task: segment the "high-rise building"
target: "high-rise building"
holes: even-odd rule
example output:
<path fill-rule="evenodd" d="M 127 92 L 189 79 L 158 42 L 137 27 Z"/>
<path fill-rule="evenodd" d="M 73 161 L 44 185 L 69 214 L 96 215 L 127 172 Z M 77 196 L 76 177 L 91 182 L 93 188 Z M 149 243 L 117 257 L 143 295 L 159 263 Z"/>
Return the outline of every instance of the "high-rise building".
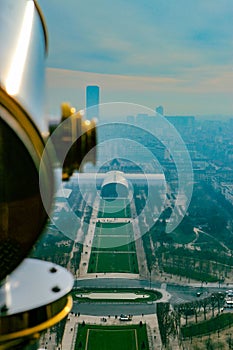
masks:
<path fill-rule="evenodd" d="M 164 111 L 163 106 L 159 105 L 161 106 L 156 107 L 155 111 L 157 111 L 155 112 L 161 114 L 159 115 L 164 115 Z"/>
<path fill-rule="evenodd" d="M 95 86 L 93 85 L 91 86 L 87 86 L 86 89 L 86 108 L 87 112 L 86 113 L 87 119 L 98 118 L 99 118 L 99 93 L 100 89 L 99 86 Z"/>

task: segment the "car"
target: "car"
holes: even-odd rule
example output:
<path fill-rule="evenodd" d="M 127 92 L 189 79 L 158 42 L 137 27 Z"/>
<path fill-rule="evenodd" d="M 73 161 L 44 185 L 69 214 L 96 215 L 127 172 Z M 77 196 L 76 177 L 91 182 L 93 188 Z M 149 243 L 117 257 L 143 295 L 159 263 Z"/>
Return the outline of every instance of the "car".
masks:
<path fill-rule="evenodd" d="M 227 300 L 224 306 L 224 308 L 233 308 L 233 301 L 231 300 Z"/>
<path fill-rule="evenodd" d="M 227 290 L 226 293 L 227 297 L 233 297 L 233 290 Z"/>
<path fill-rule="evenodd" d="M 126 316 L 128 315 L 121 314 L 119 318 L 120 321 L 131 321 L 132 319 L 132 317 L 130 316 Z"/>

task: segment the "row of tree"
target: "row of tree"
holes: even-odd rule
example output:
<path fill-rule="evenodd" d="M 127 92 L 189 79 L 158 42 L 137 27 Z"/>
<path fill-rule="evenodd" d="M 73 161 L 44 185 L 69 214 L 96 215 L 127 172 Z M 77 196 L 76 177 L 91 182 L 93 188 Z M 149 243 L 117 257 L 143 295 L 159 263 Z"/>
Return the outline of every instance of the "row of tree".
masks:
<path fill-rule="evenodd" d="M 175 305 L 173 309 L 170 307 L 170 303 L 157 303 L 157 315 L 160 334 L 162 343 L 165 348 L 169 348 L 169 344 L 170 340 L 176 337 L 180 338 L 181 327 L 184 326 L 182 319 L 184 320 L 185 326 L 207 320 L 207 313 L 211 311 L 211 317 L 219 316 L 224 303 L 224 299 L 220 293 L 214 293 L 207 297 L 191 302 L 184 303 Z"/>
<path fill-rule="evenodd" d="M 190 302 L 178 304 L 174 306 L 174 314 L 177 325 L 181 325 L 181 318 L 185 319 L 185 324 L 187 326 L 189 318 L 192 323 L 194 319 L 196 323 L 207 319 L 207 313 L 211 310 L 211 316 L 213 317 L 220 314 L 223 306 L 225 302 L 224 295 L 221 293 L 213 293 L 206 297 Z"/>

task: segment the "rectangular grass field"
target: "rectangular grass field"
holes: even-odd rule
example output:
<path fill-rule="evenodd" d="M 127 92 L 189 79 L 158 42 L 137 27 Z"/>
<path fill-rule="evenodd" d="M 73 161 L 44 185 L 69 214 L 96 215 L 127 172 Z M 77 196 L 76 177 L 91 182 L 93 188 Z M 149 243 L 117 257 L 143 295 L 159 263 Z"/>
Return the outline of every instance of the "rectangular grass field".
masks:
<path fill-rule="evenodd" d="M 137 334 L 135 329 L 107 330 L 90 329 L 87 333 L 86 348 L 88 350 L 138 350 L 137 339 Z"/>
<path fill-rule="evenodd" d="M 130 236 L 95 236 L 93 242 L 93 251 L 107 250 L 112 251 L 131 251 L 135 252 L 135 245 Z"/>
<path fill-rule="evenodd" d="M 138 274 L 138 266 L 133 228 L 131 222 L 124 223 L 114 222 L 97 222 L 96 224 L 94 237 L 92 245 L 92 249 L 88 267 L 88 273 L 133 273 Z M 115 218 L 120 217 L 126 217 L 126 215 L 130 215 L 130 206 L 126 199 L 119 199 L 112 201 L 106 201 L 102 200 L 100 203 L 99 213 L 101 217 L 114 217 L 111 211 L 118 210 L 114 213 L 122 216 L 115 216 Z M 121 214 L 118 214 L 120 210 Z M 125 214 L 123 215 L 123 210 Z"/>
<path fill-rule="evenodd" d="M 138 266 L 136 253 L 130 253 L 106 252 L 102 251 L 97 253 L 92 252 L 88 268 L 88 273 L 112 273 L 116 272 L 121 273 L 138 273 Z"/>
<path fill-rule="evenodd" d="M 139 350 L 143 349 L 145 350 L 149 350 L 148 338 L 147 337 L 146 324 L 138 325 L 120 325 L 116 326 L 112 325 L 98 326 L 97 325 L 79 324 L 77 337 L 76 339 L 75 350 Z"/>
<path fill-rule="evenodd" d="M 129 206 L 128 200 L 122 199 L 116 199 L 112 201 L 110 201 L 102 200 L 100 203 L 98 215 L 99 218 L 127 218 L 131 217 L 130 204 Z"/>
<path fill-rule="evenodd" d="M 130 222 L 126 223 L 120 223 L 122 224 L 116 223 L 103 223 L 97 222 L 95 230 L 95 234 L 96 236 L 101 235 L 110 235 L 133 236 L 133 228 L 131 223 Z"/>

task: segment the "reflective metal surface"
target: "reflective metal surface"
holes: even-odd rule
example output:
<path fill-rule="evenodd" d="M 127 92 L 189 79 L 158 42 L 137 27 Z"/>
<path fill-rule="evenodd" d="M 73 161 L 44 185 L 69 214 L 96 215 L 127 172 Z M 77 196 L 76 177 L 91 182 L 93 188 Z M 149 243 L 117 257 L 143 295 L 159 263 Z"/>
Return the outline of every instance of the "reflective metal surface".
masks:
<path fill-rule="evenodd" d="M 52 200 L 53 192 L 53 179 L 52 164 L 45 148 L 45 141 L 48 127 L 43 114 L 44 68 L 44 60 L 47 48 L 46 30 L 42 15 L 36 2 L 32 0 L 0 0 L 0 283 L 0 349 L 36 349 L 41 332 L 62 320 L 70 312 L 72 305 L 72 298 L 67 294 L 72 290 L 73 280 L 71 274 L 64 269 L 51 263 L 30 259 L 23 260 L 28 254 L 41 232 L 47 216 L 40 194 L 40 180 L 43 179 L 43 189 L 46 195 L 47 210 Z"/>
<path fill-rule="evenodd" d="M 13 271 L 28 253 L 41 232 L 47 215 L 42 204 L 39 187 L 39 169 L 46 180 L 44 184 L 48 198 L 52 198 L 52 170 L 47 156 L 43 158 L 43 165 L 41 160 L 45 145 L 43 135 L 47 129 L 43 115 L 44 65 L 46 50 L 45 26 L 41 15 L 35 2 L 31 0 L 0 0 L 0 281 Z"/>
<path fill-rule="evenodd" d="M 47 328 L 52 326 L 61 320 L 70 312 L 72 305 L 72 301 L 71 297 L 67 295 L 73 287 L 73 277 L 67 270 L 50 262 L 46 262 L 35 259 L 25 259 L 21 265 L 8 277 L 5 283 L 0 289 L 0 350 L 4 343 L 15 342 L 20 339 L 25 343 L 25 339 L 36 339 L 41 332 Z"/>
<path fill-rule="evenodd" d="M 15 132 L 0 118 L 0 281 L 15 268 L 28 253 L 42 229 L 46 217 L 44 211 L 40 196 L 38 185 L 38 173 L 34 162 L 28 153 L 29 143 L 27 148 Z M 0 116 L 4 113 L 0 105 Z M 25 144 L 27 140 L 25 135 Z"/>
<path fill-rule="evenodd" d="M 44 78 L 45 72 L 44 65 L 46 50 L 46 40 L 43 22 L 35 4 L 33 0 L 0 0 L 0 86 L 5 92 L 20 104 L 33 118 L 34 122 L 42 132 L 46 130 L 46 124 L 42 116 L 43 104 Z"/>
<path fill-rule="evenodd" d="M 33 309 L 52 303 L 58 299 L 69 293 L 73 285 L 73 278 L 70 272 L 69 272 L 64 268 L 53 263 L 43 261 L 36 259 L 25 259 L 11 275 L 7 279 L 9 301 L 6 314 L 9 315 L 14 314 Z M 2 288 L 0 288 L 0 312 L 1 314 L 2 300 Z M 25 286 L 27 286 L 26 291 Z"/>

